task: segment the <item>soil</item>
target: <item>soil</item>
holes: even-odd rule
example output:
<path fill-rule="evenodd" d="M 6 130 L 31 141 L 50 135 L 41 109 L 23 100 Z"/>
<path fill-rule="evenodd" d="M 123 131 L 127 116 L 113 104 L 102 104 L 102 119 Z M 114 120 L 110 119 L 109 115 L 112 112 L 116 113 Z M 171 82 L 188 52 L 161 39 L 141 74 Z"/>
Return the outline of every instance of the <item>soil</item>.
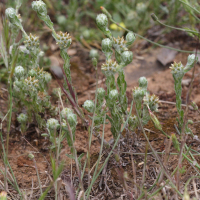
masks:
<path fill-rule="evenodd" d="M 147 143 L 141 130 L 139 128 L 134 134 L 129 137 L 125 135 L 124 138 L 125 145 L 122 141 L 120 148 L 116 149 L 114 153 L 116 155 L 120 153 L 120 159 L 118 163 L 113 155 L 109 160 L 107 168 L 102 184 L 99 184 L 103 176 L 99 176 L 92 190 L 92 199 L 132 199 L 131 193 L 136 194 L 133 172 L 133 163 L 134 163 L 136 174 L 136 185 L 140 186 L 142 181 L 144 161 L 144 155 L 139 154 L 145 152 L 146 147 L 148 154 L 146 164 L 146 179 L 143 185 L 145 190 L 150 188 L 155 181 L 160 170 L 160 166 L 153 155 L 151 150 Z M 41 182 L 43 189 L 47 188 L 51 181 L 51 168 L 49 152 L 49 141 L 40 135 L 47 130 L 39 130 L 34 123 L 29 125 L 24 140 L 21 136 L 19 126 L 16 120 L 17 113 L 13 113 L 9 145 L 9 162 L 20 188 L 27 194 L 33 194 L 32 199 L 37 199 L 40 194 L 35 166 L 33 160 L 29 159 L 28 154 L 32 153 L 34 155 Z M 132 89 L 139 84 L 137 82 L 140 76 L 146 76 L 148 81 L 148 91 L 152 94 L 157 95 L 161 101 L 159 111 L 156 115 L 162 125 L 164 131 L 170 135 L 173 133 L 177 134 L 174 124 L 176 124 L 177 111 L 175 105 L 169 102 L 175 102 L 174 82 L 169 68 L 170 64 L 163 66 L 157 59 L 157 55 L 161 49 L 159 48 L 155 49 L 147 47 L 140 40 L 132 50 L 134 53 L 134 60 L 125 70 L 127 85 L 127 95 L 130 104 L 132 100 Z M 72 46 L 71 55 L 71 65 L 73 85 L 78 95 L 78 102 L 81 108 L 85 100 L 90 99 L 94 99 L 95 87 L 95 73 L 88 55 L 89 50 L 77 43 Z M 71 152 L 65 140 L 60 156 L 60 160 L 64 161 L 65 166 L 61 176 L 62 183 L 61 192 L 62 199 L 69 199 L 67 192 L 66 186 L 72 175 L 75 188 L 77 185 L 77 175 L 74 164 L 69 157 L 65 156 Z M 163 134 L 154 127 L 151 121 L 145 128 L 149 134 L 150 143 L 157 152 L 161 152 L 160 157 L 163 161 L 165 157 L 163 153 L 169 142 Z M 88 132 L 79 119 L 76 132 L 76 139 L 75 146 L 78 154 L 87 153 L 88 145 Z M 200 82 L 199 75 L 200 71 L 199 64 L 197 64 L 195 74 L 196 76 L 193 85 L 193 90 L 190 98 L 200 107 L 200 93 L 199 86 Z M 195 122 L 190 127 L 195 135 L 199 136 L 200 130 L 199 113 L 190 107 L 188 116 Z M 1 88 L 0 92 L 1 114 L 3 116 L 7 113 L 8 93 L 5 84 L 1 83 Z M 186 170 L 181 176 L 181 190 L 184 190 L 183 185 L 192 175 L 196 175 L 192 165 L 185 161 L 182 164 Z M 91 150 L 91 166 L 93 166 L 98 158 L 100 147 L 99 141 L 93 136 Z M 176 167 L 178 162 L 178 155 L 170 155 L 166 165 L 167 170 L 171 174 Z M 184 76 L 182 97 L 184 105 L 192 73 L 190 71 Z M 189 135 L 186 143 L 199 153 L 200 145 L 198 140 L 195 140 Z M 49 84 L 49 91 L 52 96 L 52 102 L 58 105 L 58 100 L 53 94 L 53 88 L 60 87 L 55 79 Z M 188 54 L 182 53 L 178 53 L 173 60 L 186 64 Z M 53 65 L 57 67 L 63 63 L 58 54 L 56 51 L 51 58 Z M 171 197 L 167 199 L 175 199 L 173 189 L 165 186 L 166 195 Z M 19 197 L 9 184 L 10 191 L 9 195 L 10 199 L 18 199 Z M 109 141 L 113 138 L 108 126 L 105 130 L 105 140 Z M 105 88 L 104 77 L 99 71 L 99 86 Z M 3 120 L 3 136 L 5 140 L 7 132 L 7 121 Z M 46 199 L 54 199 L 54 190 L 52 189 L 48 194 Z M 3 190 L 3 181 L 4 177 L 0 173 L 0 191 Z M 4 171 L 3 157 L 0 157 L 0 169 Z M 155 196 L 154 199 L 162 199 L 163 190 Z M 194 190 L 192 184 L 188 189 L 192 197 L 194 195 Z M 100 51 L 100 61 L 99 66 L 105 59 Z M 87 187 L 88 177 L 84 176 L 84 186 Z M 196 179 L 196 184 L 197 190 L 200 189 L 200 181 Z M 170 152 L 177 153 L 172 144 Z M 106 157 L 102 156 L 100 167 L 103 164 Z M 195 156 L 198 163 L 200 162 L 200 158 Z M 137 187 L 137 196 L 141 192 Z M 106 156 L 109 150 L 104 150 Z M 126 171 L 127 177 L 122 176 Z M 63 100 L 67 99 L 63 94 Z M 133 158 L 129 153 L 133 152 Z M 82 160 L 84 164 L 85 155 Z M 86 115 L 89 114 L 83 109 Z M 64 106 L 69 106 L 66 102 Z"/>

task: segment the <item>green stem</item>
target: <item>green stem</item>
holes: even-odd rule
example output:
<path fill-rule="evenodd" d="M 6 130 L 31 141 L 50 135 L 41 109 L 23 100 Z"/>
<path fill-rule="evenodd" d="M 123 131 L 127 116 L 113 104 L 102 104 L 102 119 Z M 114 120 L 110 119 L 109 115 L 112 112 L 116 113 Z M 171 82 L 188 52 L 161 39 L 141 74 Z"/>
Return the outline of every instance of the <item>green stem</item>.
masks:
<path fill-rule="evenodd" d="M 196 31 L 188 30 L 184 29 L 175 27 L 168 25 L 167 25 L 163 23 L 159 20 L 157 19 L 159 18 L 156 18 L 156 22 L 157 22 L 162 25 L 169 28 L 182 31 L 191 33 L 195 34 L 199 34 L 200 33 Z"/>
<path fill-rule="evenodd" d="M 189 4 L 188 4 L 185 2 L 181 0 L 178 0 L 181 2 L 191 8 L 199 14 L 200 14 L 200 11 L 199 11 L 193 7 Z"/>
<path fill-rule="evenodd" d="M 133 33 L 140 38 L 145 40 L 155 45 L 159 46 L 163 48 L 165 48 L 179 52 L 188 53 L 193 53 L 193 51 L 189 51 L 183 50 L 178 49 L 163 45 L 160 44 L 152 41 L 134 32 Z M 111 18 L 111 22 L 115 23 L 117 25 L 121 28 L 129 32 L 130 31 L 132 30 L 130 30 L 125 28 L 120 25 L 118 25 L 120 24 L 116 22 L 112 19 Z M 198 54 L 200 54 L 199 52 Z"/>
<path fill-rule="evenodd" d="M 119 97 L 119 101 L 124 114 L 126 113 L 127 109 L 127 99 L 126 92 L 127 84 L 125 80 L 125 77 L 124 72 L 122 69 L 119 73 L 119 75 L 117 79 L 117 83 L 119 88 L 120 93 Z"/>
<path fill-rule="evenodd" d="M 93 114 L 92 123 L 91 127 L 88 129 L 89 135 L 89 139 L 88 150 L 87 155 L 88 171 L 88 187 L 90 184 L 90 151 L 92 139 L 94 124 L 95 114 L 96 112 L 97 98 L 98 82 L 98 70 L 96 70 L 96 83 L 95 98 L 95 103 L 94 110 Z M 102 140 L 103 142 L 103 139 Z"/>
<path fill-rule="evenodd" d="M 64 63 L 63 68 L 69 82 L 71 83 L 71 78 L 70 63 L 70 57 L 67 53 L 66 49 L 61 49 L 60 54 L 64 61 Z"/>

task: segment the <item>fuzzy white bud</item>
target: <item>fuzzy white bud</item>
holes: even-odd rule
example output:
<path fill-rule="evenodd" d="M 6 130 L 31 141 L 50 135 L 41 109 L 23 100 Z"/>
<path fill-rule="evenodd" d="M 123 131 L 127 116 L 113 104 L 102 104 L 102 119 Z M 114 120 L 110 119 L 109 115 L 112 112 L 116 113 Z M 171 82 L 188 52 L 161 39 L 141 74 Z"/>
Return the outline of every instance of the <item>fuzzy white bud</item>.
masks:
<path fill-rule="evenodd" d="M 83 105 L 83 106 L 87 111 L 92 113 L 94 110 L 94 102 L 91 100 L 86 100 Z"/>

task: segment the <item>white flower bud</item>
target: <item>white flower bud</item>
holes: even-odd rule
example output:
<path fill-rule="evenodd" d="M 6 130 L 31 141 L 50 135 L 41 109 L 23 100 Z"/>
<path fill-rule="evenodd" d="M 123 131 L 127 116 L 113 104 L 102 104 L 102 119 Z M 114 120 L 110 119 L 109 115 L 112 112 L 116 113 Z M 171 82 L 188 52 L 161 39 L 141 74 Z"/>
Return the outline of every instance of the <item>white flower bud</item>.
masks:
<path fill-rule="evenodd" d="M 5 15 L 9 18 L 7 19 L 11 19 L 15 17 L 16 16 L 16 12 L 14 8 L 7 8 L 5 11 Z"/>
<path fill-rule="evenodd" d="M 139 87 L 144 88 L 142 89 L 147 89 L 148 82 L 146 78 L 147 77 L 140 77 L 139 80 Z"/>
<path fill-rule="evenodd" d="M 129 31 L 131 32 L 128 32 L 127 36 L 126 34 L 126 45 L 128 46 L 132 44 L 134 43 L 132 42 L 134 42 L 136 38 L 133 32 Z"/>
<path fill-rule="evenodd" d="M 115 101 L 117 100 L 118 96 L 118 92 L 115 88 L 114 90 L 111 90 L 109 94 L 109 99 Z"/>
<path fill-rule="evenodd" d="M 25 124 L 27 122 L 28 118 L 26 114 L 22 113 L 17 117 L 18 122 L 22 124 Z"/>
<path fill-rule="evenodd" d="M 101 44 L 103 53 L 105 54 L 110 53 L 112 54 L 113 53 L 112 48 L 112 41 L 108 38 L 104 38 L 106 39 L 103 39 Z"/>
<path fill-rule="evenodd" d="M 72 109 L 68 108 L 64 108 L 61 112 L 61 117 L 64 119 L 66 119 L 69 114 L 73 113 Z"/>
<path fill-rule="evenodd" d="M 9 20 L 11 24 L 17 26 L 18 28 L 22 28 L 21 22 L 16 13 L 16 10 L 13 8 L 7 8 L 5 12 L 5 14 Z"/>
<path fill-rule="evenodd" d="M 187 59 L 188 65 L 192 65 L 194 63 L 196 55 L 195 57 L 195 54 L 192 54 L 188 56 L 188 61 Z"/>
<path fill-rule="evenodd" d="M 97 91 L 97 98 L 103 99 L 105 96 L 105 90 L 102 88 L 98 88 Z"/>
<path fill-rule="evenodd" d="M 24 77 L 24 72 L 25 74 L 24 68 L 22 66 L 19 66 L 15 67 L 15 70 L 14 75 L 19 79 Z"/>
<path fill-rule="evenodd" d="M 51 118 L 47 120 L 47 125 L 46 123 L 47 128 L 51 131 L 53 130 L 57 130 L 60 126 L 58 120 L 54 119 L 55 118 Z"/>
<path fill-rule="evenodd" d="M 198 61 L 198 57 L 195 56 L 195 54 L 192 54 L 188 56 L 187 63 L 184 69 L 184 71 L 185 73 L 192 69 L 193 65 L 194 67 L 195 61 L 197 62 Z"/>
<path fill-rule="evenodd" d="M 103 28 L 107 27 L 108 25 L 108 19 L 106 15 L 104 14 L 99 14 L 99 16 L 98 14 L 96 18 L 96 22 L 98 26 L 98 27 Z"/>
<path fill-rule="evenodd" d="M 33 1 L 32 4 L 32 9 L 37 12 L 37 14 L 42 16 L 46 16 L 47 14 L 46 4 L 41 0 L 37 1 Z"/>
<path fill-rule="evenodd" d="M 96 58 L 98 60 L 99 57 L 98 50 L 95 49 L 91 49 L 89 54 L 90 58 Z"/>
<path fill-rule="evenodd" d="M 126 65 L 127 65 L 131 63 L 133 59 L 133 55 L 132 51 L 125 51 L 121 54 L 122 62 Z"/>
<path fill-rule="evenodd" d="M 70 113 L 67 115 L 67 119 L 69 124 L 71 128 L 76 126 L 77 122 L 77 115 L 73 113 Z"/>
<path fill-rule="evenodd" d="M 83 106 L 87 111 L 92 113 L 93 111 L 94 113 L 94 102 L 91 100 L 86 100 L 83 105 Z"/>

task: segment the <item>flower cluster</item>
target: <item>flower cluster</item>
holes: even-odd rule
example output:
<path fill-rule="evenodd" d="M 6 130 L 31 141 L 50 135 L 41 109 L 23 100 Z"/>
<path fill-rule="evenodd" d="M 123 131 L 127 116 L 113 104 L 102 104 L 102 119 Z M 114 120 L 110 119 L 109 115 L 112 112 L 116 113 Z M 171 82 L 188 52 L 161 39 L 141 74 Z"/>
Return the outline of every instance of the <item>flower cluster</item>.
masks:
<path fill-rule="evenodd" d="M 106 63 L 104 63 L 101 67 L 102 72 L 106 75 L 109 76 L 110 75 L 114 75 L 117 71 L 119 67 L 119 66 L 116 61 L 111 60 L 107 60 Z"/>
<path fill-rule="evenodd" d="M 38 53 L 40 43 L 39 42 L 39 38 L 35 36 L 33 36 L 30 32 L 30 35 L 26 37 L 24 43 L 27 49 L 28 50 L 32 52 L 34 52 L 34 54 Z"/>
<path fill-rule="evenodd" d="M 65 32 L 67 33 L 64 33 L 60 31 L 61 32 L 57 33 L 57 37 L 56 39 L 57 43 L 61 49 L 65 49 L 69 48 L 70 44 L 71 46 L 72 41 L 71 36 L 70 37 L 69 33 Z"/>

